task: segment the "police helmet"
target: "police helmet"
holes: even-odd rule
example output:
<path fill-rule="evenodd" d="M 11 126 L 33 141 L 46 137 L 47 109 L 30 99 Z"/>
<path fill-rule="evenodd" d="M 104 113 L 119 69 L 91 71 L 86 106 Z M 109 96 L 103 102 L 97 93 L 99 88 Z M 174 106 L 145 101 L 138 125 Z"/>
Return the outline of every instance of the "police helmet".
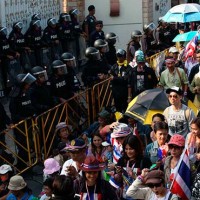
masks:
<path fill-rule="evenodd" d="M 31 22 L 31 26 L 33 26 L 37 28 L 40 28 L 41 26 L 40 20 L 32 20 Z"/>
<path fill-rule="evenodd" d="M 31 69 L 31 73 L 36 77 L 39 78 L 44 77 L 46 82 L 47 79 L 48 81 L 48 78 L 47 73 L 45 69 L 39 66 L 36 66 Z"/>
<path fill-rule="evenodd" d="M 114 44 L 113 45 L 116 43 L 116 39 L 117 37 L 115 33 L 111 32 L 110 32 L 106 34 L 105 37 L 106 41 L 110 44 Z"/>
<path fill-rule="evenodd" d="M 76 66 L 76 62 L 75 58 L 71 53 L 67 52 L 66 52 L 61 55 L 61 59 L 65 64 L 66 62 L 67 66 L 75 67 Z"/>
<path fill-rule="evenodd" d="M 142 36 L 142 33 L 138 30 L 134 30 L 131 34 L 131 38 L 134 39 Z"/>
<path fill-rule="evenodd" d="M 96 49 L 100 49 L 104 47 L 107 47 L 108 43 L 105 41 L 101 39 L 97 39 L 96 41 L 95 39 L 94 46 Z"/>
<path fill-rule="evenodd" d="M 25 74 L 21 73 L 23 74 L 18 74 L 16 78 L 17 82 L 17 83 L 21 85 L 22 84 L 27 84 L 31 85 L 32 83 L 36 81 L 36 78 L 32 75 L 29 73 Z"/>
<path fill-rule="evenodd" d="M 85 52 L 85 56 L 90 59 L 93 60 L 100 60 L 100 54 L 99 50 L 93 47 L 88 47 Z"/>
<path fill-rule="evenodd" d="M 16 30 L 20 30 L 21 31 L 23 27 L 23 23 L 20 21 L 13 24 L 13 29 Z"/>
<path fill-rule="evenodd" d="M 31 17 L 31 20 L 41 20 L 41 17 L 39 13 L 35 14 Z"/>
<path fill-rule="evenodd" d="M 66 74 L 67 72 L 66 64 L 65 64 L 60 60 L 55 60 L 54 62 L 53 60 L 52 67 L 52 68 L 54 72 L 58 72 L 58 70 L 61 70 L 61 74 Z"/>
<path fill-rule="evenodd" d="M 77 9 L 71 9 L 69 12 L 70 15 L 75 15 L 76 17 L 79 13 L 79 10 Z"/>
<path fill-rule="evenodd" d="M 116 53 L 117 58 L 118 57 L 121 57 L 126 58 L 126 51 L 123 49 L 118 49 Z"/>
<path fill-rule="evenodd" d="M 5 36 L 7 35 L 7 28 L 5 27 L 0 27 L 0 35 Z"/>
<path fill-rule="evenodd" d="M 56 19 L 54 18 L 49 18 L 47 21 L 47 25 L 50 26 L 56 25 L 57 23 Z"/>
<path fill-rule="evenodd" d="M 59 19 L 61 22 L 66 21 L 71 21 L 71 17 L 70 16 L 68 13 L 61 13 Z"/>
<path fill-rule="evenodd" d="M 147 24 L 144 25 L 143 30 L 146 34 L 147 33 L 156 29 L 156 27 L 154 23 L 150 23 L 150 24 L 147 25 Z"/>

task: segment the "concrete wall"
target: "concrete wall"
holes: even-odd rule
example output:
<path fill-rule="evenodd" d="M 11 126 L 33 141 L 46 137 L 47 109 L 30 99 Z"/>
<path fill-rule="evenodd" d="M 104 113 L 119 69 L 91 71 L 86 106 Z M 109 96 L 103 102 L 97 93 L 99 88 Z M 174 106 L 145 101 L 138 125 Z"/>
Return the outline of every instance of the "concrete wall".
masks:
<path fill-rule="evenodd" d="M 87 16 L 87 9 L 89 5 L 93 4 L 96 8 L 96 13 L 95 15 L 97 19 L 102 20 L 103 20 L 104 24 L 104 28 L 103 29 L 105 33 L 110 32 L 114 32 L 119 36 L 119 40 L 117 43 L 117 48 L 126 48 L 126 45 L 130 38 L 130 35 L 133 30 L 137 29 L 142 30 L 143 24 L 142 0 L 120 0 L 120 16 L 114 17 L 110 17 L 110 1 L 108 0 L 85 0 L 85 13 Z"/>

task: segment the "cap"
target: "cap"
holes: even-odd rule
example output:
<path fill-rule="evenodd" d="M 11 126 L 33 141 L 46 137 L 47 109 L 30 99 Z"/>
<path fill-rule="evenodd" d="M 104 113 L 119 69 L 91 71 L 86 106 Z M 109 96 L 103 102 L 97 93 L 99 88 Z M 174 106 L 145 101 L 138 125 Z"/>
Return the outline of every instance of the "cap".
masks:
<path fill-rule="evenodd" d="M 170 138 L 170 142 L 169 140 L 168 145 L 176 145 L 180 147 L 184 147 L 185 145 L 185 139 L 182 135 L 176 134 L 175 134 Z"/>
<path fill-rule="evenodd" d="M 105 163 L 102 163 L 97 160 L 94 156 L 89 156 L 85 159 L 84 163 L 82 163 L 80 168 L 82 168 L 80 169 L 87 172 L 90 171 L 100 171 L 104 169 L 105 169 Z"/>
<path fill-rule="evenodd" d="M 169 53 L 179 53 L 178 49 L 176 47 L 172 47 L 169 49 Z"/>
<path fill-rule="evenodd" d="M 10 171 L 12 171 L 12 169 L 10 165 L 5 164 L 1 166 L 0 167 L 0 174 L 5 174 L 9 172 Z"/>
<path fill-rule="evenodd" d="M 119 125 L 115 127 L 112 133 L 111 134 L 111 138 L 114 138 L 125 137 L 131 133 L 131 129 L 130 128 L 127 124 L 123 123 L 119 123 Z"/>
<path fill-rule="evenodd" d="M 84 140 L 80 138 L 75 138 L 77 139 L 72 140 L 70 144 L 65 148 L 67 151 L 77 151 L 86 147 L 86 144 Z"/>
<path fill-rule="evenodd" d="M 145 57 L 140 55 L 139 55 L 137 56 L 136 57 L 136 62 L 138 63 L 145 62 Z"/>
<path fill-rule="evenodd" d="M 49 158 L 45 160 L 44 163 L 44 167 L 45 167 L 43 171 L 45 175 L 46 174 L 49 175 L 59 171 L 61 167 L 57 161 L 53 158 Z"/>
<path fill-rule="evenodd" d="M 139 56 L 144 57 L 144 55 L 143 51 L 139 50 L 138 49 L 135 53 L 135 57 Z"/>
<path fill-rule="evenodd" d="M 162 183 L 160 182 L 164 181 L 164 173 L 160 170 L 154 170 L 152 171 L 151 171 L 146 175 L 145 180 L 145 184 L 156 183 L 154 184 L 158 183 Z"/>
<path fill-rule="evenodd" d="M 107 118 L 111 115 L 110 114 L 107 110 L 103 110 L 97 114 L 99 115 L 98 116 L 103 118 Z"/>
<path fill-rule="evenodd" d="M 174 92 L 178 94 L 179 95 L 183 95 L 183 90 L 180 88 L 176 86 L 172 86 L 172 87 L 167 89 L 166 92 L 167 94 L 171 94 L 169 93 Z"/>
<path fill-rule="evenodd" d="M 67 126 L 66 122 L 61 122 L 56 125 L 55 133 L 57 133 L 60 129 L 64 128 L 68 127 Z"/>
<path fill-rule="evenodd" d="M 9 182 L 8 189 L 11 190 L 17 191 L 22 189 L 26 187 L 27 185 L 27 184 L 24 180 L 22 176 L 18 175 L 16 175 L 12 177 L 11 178 Z"/>

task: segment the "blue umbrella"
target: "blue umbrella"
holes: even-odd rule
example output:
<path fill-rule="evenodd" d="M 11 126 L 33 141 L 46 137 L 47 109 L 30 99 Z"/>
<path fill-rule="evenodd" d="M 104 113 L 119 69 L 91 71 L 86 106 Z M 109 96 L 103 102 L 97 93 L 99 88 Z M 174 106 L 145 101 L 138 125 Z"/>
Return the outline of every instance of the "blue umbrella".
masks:
<path fill-rule="evenodd" d="M 198 4 L 193 3 L 190 3 L 186 4 L 182 4 L 175 6 L 168 11 L 162 18 L 163 21 L 168 22 L 178 22 L 183 23 L 196 21 L 200 21 L 200 5 Z"/>
<path fill-rule="evenodd" d="M 187 32 L 182 34 L 178 34 L 173 40 L 173 42 L 175 42 L 188 41 L 192 40 L 192 39 L 197 33 L 197 31 L 189 31 L 191 32 Z M 200 39 L 200 36 L 198 36 L 198 39 Z"/>

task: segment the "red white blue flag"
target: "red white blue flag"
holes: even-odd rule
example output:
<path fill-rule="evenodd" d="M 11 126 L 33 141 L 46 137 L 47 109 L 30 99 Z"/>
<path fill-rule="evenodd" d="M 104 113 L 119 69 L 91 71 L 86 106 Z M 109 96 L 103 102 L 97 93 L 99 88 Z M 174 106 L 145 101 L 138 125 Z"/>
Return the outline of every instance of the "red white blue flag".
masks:
<path fill-rule="evenodd" d="M 186 46 L 184 51 L 184 55 L 187 61 L 188 56 L 189 57 L 193 57 L 194 53 L 196 49 L 196 47 L 198 43 L 198 38 L 199 34 L 197 31 L 197 33 L 193 38 Z"/>
<path fill-rule="evenodd" d="M 171 187 L 170 189 L 172 193 L 177 195 L 183 200 L 190 200 L 191 198 L 191 174 L 189 160 L 188 151 L 189 150 L 185 149 L 184 150 L 179 161 L 178 166 L 179 166 L 177 171 L 176 171 L 174 175 L 174 179 L 171 185 Z"/>

